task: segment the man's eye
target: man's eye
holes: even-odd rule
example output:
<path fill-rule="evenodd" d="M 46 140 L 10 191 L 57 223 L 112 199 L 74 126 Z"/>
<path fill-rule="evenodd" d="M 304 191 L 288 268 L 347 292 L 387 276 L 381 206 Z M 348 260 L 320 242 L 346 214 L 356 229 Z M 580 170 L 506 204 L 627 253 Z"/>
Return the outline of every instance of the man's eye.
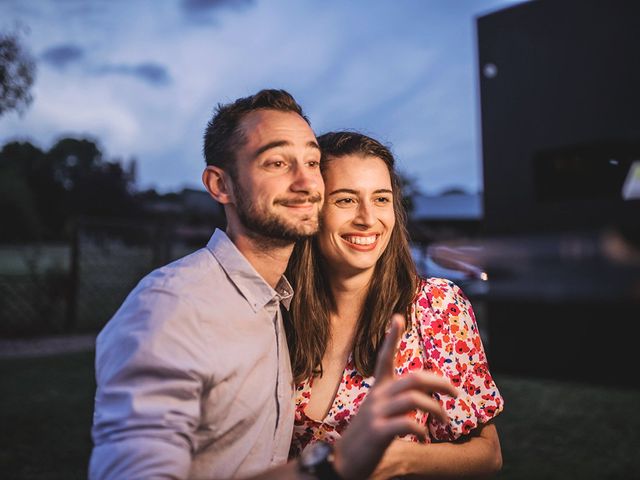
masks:
<path fill-rule="evenodd" d="M 267 167 L 279 169 L 285 166 L 285 162 L 281 160 L 276 160 L 266 163 Z"/>
<path fill-rule="evenodd" d="M 320 166 L 320 162 L 316 160 L 312 161 L 310 161 L 308 162 L 308 166 L 312 168 L 318 168 Z"/>

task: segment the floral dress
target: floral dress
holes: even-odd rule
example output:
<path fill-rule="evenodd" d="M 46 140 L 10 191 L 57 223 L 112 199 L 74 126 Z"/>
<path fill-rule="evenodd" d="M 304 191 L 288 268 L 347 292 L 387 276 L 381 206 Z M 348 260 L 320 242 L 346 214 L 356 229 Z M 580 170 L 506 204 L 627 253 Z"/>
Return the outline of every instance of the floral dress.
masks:
<path fill-rule="evenodd" d="M 490 373 L 471 304 L 457 285 L 446 279 L 430 278 L 421 280 L 410 312 L 411 326 L 402 336 L 395 359 L 395 371 L 400 376 L 420 368 L 446 377 L 462 392 L 456 399 L 444 394 L 434 394 L 447 413 L 449 420 L 445 425 L 418 410 L 411 413 L 412 417 L 422 425 L 428 424 L 429 435 L 425 442 L 436 440 L 450 441 L 469 433 L 480 424 L 487 422 L 503 410 L 503 400 Z M 350 355 L 333 403 L 323 421 L 315 421 L 305 416 L 305 408 L 311 398 L 313 379 L 305 380 L 296 386 L 295 399 L 296 404 L 294 429 L 290 457 L 298 456 L 308 445 L 320 440 L 331 442 L 338 440 L 376 380 L 372 377 L 363 378 L 357 371 Z M 406 435 L 405 440 L 419 441 L 412 435 Z"/>

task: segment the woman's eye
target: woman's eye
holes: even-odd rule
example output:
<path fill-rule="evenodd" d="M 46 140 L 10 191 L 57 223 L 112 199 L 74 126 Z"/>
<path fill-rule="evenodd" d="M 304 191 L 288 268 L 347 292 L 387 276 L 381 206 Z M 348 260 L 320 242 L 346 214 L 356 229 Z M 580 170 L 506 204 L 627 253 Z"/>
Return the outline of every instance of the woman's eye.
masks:
<path fill-rule="evenodd" d="M 348 206 L 355 203 L 355 201 L 351 198 L 341 198 L 343 199 L 338 199 L 335 203 L 338 205 L 344 206 Z"/>
<path fill-rule="evenodd" d="M 392 202 L 390 201 L 392 200 L 387 197 L 379 197 L 374 200 L 378 203 L 385 204 Z"/>

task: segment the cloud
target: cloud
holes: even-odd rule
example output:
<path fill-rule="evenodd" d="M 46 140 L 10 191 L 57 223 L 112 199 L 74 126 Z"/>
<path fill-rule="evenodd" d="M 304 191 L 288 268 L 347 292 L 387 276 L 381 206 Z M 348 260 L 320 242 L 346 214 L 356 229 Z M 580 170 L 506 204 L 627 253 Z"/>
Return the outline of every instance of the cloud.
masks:
<path fill-rule="evenodd" d="M 214 20 L 211 13 L 221 10 L 232 10 L 239 11 L 251 7 L 255 4 L 255 0 L 182 0 L 181 7 L 188 20 L 193 23 L 210 23 Z"/>
<path fill-rule="evenodd" d="M 99 75 L 113 74 L 134 77 L 139 79 L 153 86 L 164 86 L 171 83 L 171 77 L 166 67 L 162 65 L 152 62 L 144 62 L 136 64 L 104 64 L 96 66 L 85 66 L 87 72 Z M 85 51 L 79 46 L 71 44 L 63 44 L 47 48 L 40 56 L 41 60 L 58 70 L 64 70 L 69 66 L 79 62 L 85 58 Z"/>
<path fill-rule="evenodd" d="M 135 77 L 153 86 L 165 86 L 171 83 L 171 78 L 166 67 L 152 62 L 146 62 L 133 65 L 117 64 L 105 65 L 98 67 L 94 72 L 100 75 L 111 74 L 122 75 Z"/>
<path fill-rule="evenodd" d="M 84 50 L 76 45 L 68 44 L 64 44 L 51 47 L 45 50 L 40 56 L 41 60 L 55 68 L 62 69 L 73 63 L 80 61 L 84 56 Z"/>
<path fill-rule="evenodd" d="M 182 0 L 182 6 L 183 10 L 188 13 L 203 13 L 222 8 L 227 8 L 238 9 L 252 6 L 255 2 L 255 0 Z"/>

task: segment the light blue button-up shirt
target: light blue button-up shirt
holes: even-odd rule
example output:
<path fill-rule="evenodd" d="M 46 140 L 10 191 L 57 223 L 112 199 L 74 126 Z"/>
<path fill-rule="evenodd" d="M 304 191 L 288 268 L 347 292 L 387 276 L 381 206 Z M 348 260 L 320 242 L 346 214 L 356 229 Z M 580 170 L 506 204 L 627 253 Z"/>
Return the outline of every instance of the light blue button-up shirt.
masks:
<path fill-rule="evenodd" d="M 293 426 L 292 376 L 280 307 L 281 302 L 288 310 L 292 294 L 291 287 L 284 276 L 274 291 L 222 231 L 216 230 L 207 247 L 151 273 L 138 284 L 97 338 L 96 371 L 97 386 L 92 434 L 95 444 L 90 463 L 91 479 L 224 478 L 249 475 L 286 462 Z"/>

